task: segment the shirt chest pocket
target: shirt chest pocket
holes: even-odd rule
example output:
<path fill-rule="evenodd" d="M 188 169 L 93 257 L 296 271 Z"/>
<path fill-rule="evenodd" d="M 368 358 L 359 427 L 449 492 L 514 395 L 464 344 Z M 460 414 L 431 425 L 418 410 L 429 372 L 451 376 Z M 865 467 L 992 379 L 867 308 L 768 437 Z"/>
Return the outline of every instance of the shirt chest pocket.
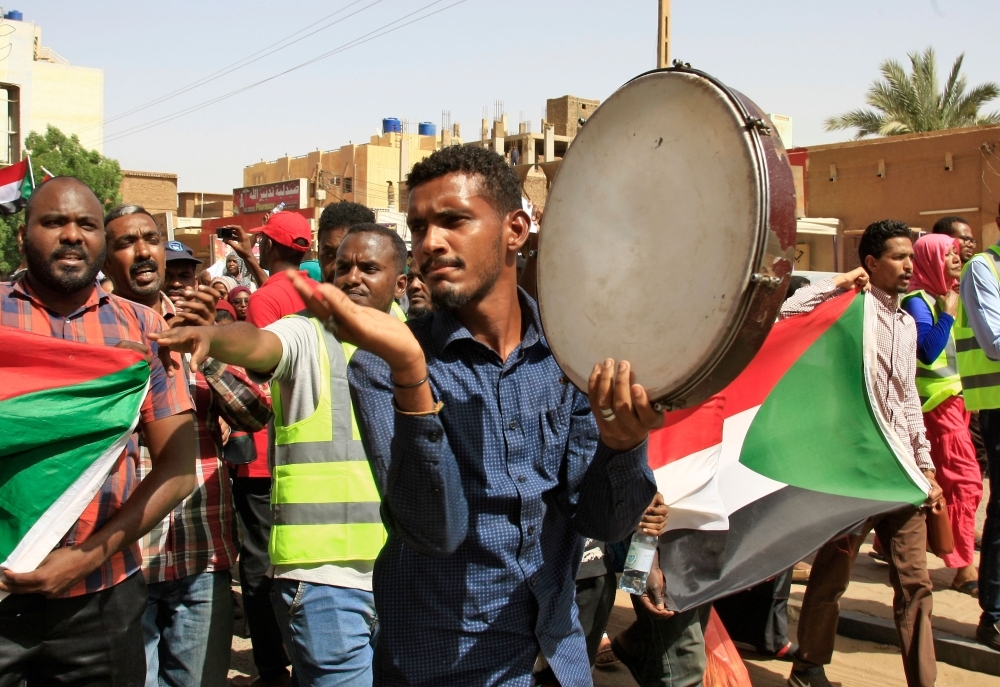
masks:
<path fill-rule="evenodd" d="M 562 463 L 567 450 L 570 433 L 570 425 L 573 402 L 571 400 L 558 403 L 542 411 L 540 415 L 540 427 L 543 468 L 549 478 L 558 478 Z"/>

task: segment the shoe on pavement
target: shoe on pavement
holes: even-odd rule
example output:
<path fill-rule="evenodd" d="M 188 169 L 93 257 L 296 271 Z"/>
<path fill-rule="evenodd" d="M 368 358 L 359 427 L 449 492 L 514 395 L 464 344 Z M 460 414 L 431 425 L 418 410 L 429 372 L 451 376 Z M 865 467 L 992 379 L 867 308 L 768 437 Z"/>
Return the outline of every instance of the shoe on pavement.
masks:
<path fill-rule="evenodd" d="M 265 678 L 260 676 L 238 675 L 230 679 L 229 683 L 231 687 L 288 687 L 291 681 L 289 672 L 286 672 L 278 676 L 271 678 Z"/>
<path fill-rule="evenodd" d="M 824 666 L 813 666 L 805 669 L 794 668 L 789 678 L 787 683 L 789 687 L 832 687 L 825 674 Z"/>
<path fill-rule="evenodd" d="M 1000 652 L 1000 631 L 995 624 L 991 624 L 985 625 L 980 623 L 976 630 L 976 638 L 980 643 Z"/>

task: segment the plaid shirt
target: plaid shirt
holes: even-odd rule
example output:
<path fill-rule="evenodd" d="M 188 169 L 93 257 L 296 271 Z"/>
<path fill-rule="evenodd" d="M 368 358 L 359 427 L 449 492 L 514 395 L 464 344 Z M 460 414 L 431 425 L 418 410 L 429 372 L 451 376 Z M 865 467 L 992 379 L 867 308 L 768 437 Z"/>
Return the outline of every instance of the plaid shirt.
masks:
<path fill-rule="evenodd" d="M 271 414 L 266 395 L 260 386 L 250 381 L 243 370 L 209 358 L 198 373 L 191 373 L 187 364 L 189 386 L 195 407 L 195 429 L 198 451 L 196 463 L 197 488 L 142 539 L 143 571 L 148 583 L 171 581 L 198 573 L 227 570 L 235 564 L 238 548 L 238 533 L 234 512 L 229 475 L 222 462 L 222 438 L 219 420 L 221 416 L 233 428 L 253 432 L 265 427 Z M 142 447 L 138 478 L 143 478 L 151 468 L 148 452 Z M 163 295 L 161 301 L 162 312 L 173 314 L 173 304 Z"/>
<path fill-rule="evenodd" d="M 76 311 L 65 318 L 52 311 L 32 293 L 25 280 L 0 284 L 0 324 L 66 340 L 112 347 L 124 340 L 148 345 L 155 353 L 156 345 L 147 339 L 147 335 L 166 328 L 163 318 L 151 309 L 106 293 L 96 285 L 88 300 Z M 133 435 L 96 496 L 61 542 L 60 548 L 83 543 L 118 512 L 137 484 L 138 436 Z M 142 404 L 140 425 L 189 411 L 192 407 L 190 396 L 181 376 L 168 377 L 155 354 L 151 362 L 150 391 Z M 64 594 L 69 597 L 101 591 L 121 582 L 140 569 L 139 543 L 133 542 L 122 550 L 112 555 L 98 568 Z"/>
<path fill-rule="evenodd" d="M 876 348 L 878 365 L 874 387 L 880 404 L 891 426 L 922 471 L 935 471 L 930 455 L 930 445 L 926 438 L 921 405 L 915 383 L 916 371 L 917 331 L 912 317 L 899 307 L 899 297 L 872 286 L 868 295 L 878 305 L 875 309 L 878 319 Z M 809 312 L 822 302 L 846 292 L 835 285 L 832 277 L 809 287 L 801 288 L 785 302 L 780 311 L 781 318 Z"/>

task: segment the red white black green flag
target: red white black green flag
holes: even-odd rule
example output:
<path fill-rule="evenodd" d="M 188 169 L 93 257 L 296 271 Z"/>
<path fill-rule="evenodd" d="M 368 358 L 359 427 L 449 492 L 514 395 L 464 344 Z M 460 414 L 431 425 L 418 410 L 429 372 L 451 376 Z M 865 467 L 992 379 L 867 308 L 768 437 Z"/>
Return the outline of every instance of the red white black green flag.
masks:
<path fill-rule="evenodd" d="M 72 342 L 0 326 L 0 379 L 4 379 L 0 389 L 0 566 L 19 572 L 31 571 L 55 548 L 97 493 L 137 425 L 140 409 L 149 387 L 149 366 L 140 354 L 132 350 Z"/>
<path fill-rule="evenodd" d="M 34 188 L 34 182 L 29 157 L 20 162 L 9 166 L 0 170 L 0 214 L 5 215 L 14 214 L 24 207 Z"/>
<path fill-rule="evenodd" d="M 649 457 L 659 487 L 670 507 L 668 530 L 660 540 L 660 558 L 671 608 L 685 610 L 755 585 L 788 568 L 832 538 L 874 515 L 926 500 L 930 486 L 884 416 L 873 391 L 876 356 L 874 300 L 850 293 L 826 302 L 812 312 L 777 322 L 755 359 L 731 385 L 701 406 L 667 414 L 667 426 L 650 436 Z"/>

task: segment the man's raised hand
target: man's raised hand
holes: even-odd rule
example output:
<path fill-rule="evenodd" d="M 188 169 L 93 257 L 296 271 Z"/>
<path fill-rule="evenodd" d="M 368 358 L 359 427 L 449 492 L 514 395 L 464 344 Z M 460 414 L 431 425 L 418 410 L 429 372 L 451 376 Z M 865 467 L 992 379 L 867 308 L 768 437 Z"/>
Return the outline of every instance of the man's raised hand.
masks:
<path fill-rule="evenodd" d="M 184 326 L 150 334 L 149 339 L 157 343 L 159 347 L 159 353 L 162 361 L 165 355 L 169 357 L 171 351 L 191 354 L 191 371 L 196 372 L 209 354 L 214 326 L 196 327 Z M 173 373 L 168 367 L 168 375 Z"/>

